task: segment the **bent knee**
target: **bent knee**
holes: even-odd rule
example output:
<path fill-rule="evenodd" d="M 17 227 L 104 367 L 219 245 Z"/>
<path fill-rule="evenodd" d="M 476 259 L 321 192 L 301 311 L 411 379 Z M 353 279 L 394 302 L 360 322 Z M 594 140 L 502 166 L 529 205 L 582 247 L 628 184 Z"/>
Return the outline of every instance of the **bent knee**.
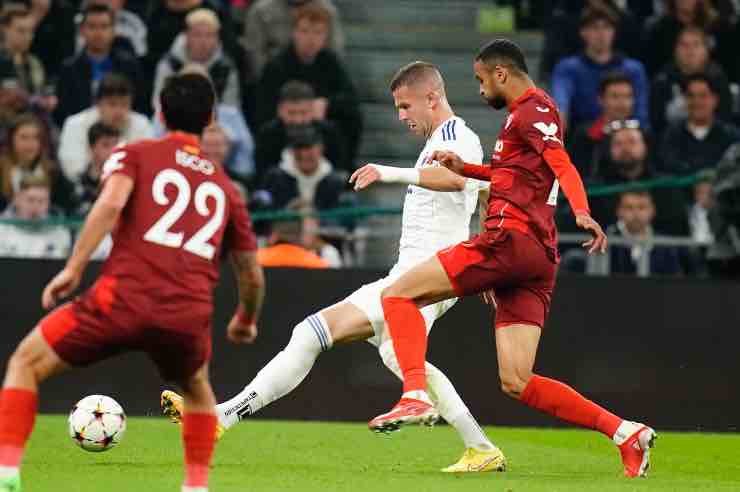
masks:
<path fill-rule="evenodd" d="M 519 399 L 527 385 L 532 374 L 521 374 L 514 372 L 500 372 L 500 382 L 502 391 L 508 396 L 517 399 Z"/>

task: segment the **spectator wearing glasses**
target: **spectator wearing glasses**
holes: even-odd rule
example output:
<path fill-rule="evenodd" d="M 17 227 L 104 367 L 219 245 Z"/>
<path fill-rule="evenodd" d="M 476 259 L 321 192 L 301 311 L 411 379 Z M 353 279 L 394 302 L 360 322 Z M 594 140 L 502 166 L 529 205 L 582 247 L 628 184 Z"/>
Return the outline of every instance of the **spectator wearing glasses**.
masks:
<path fill-rule="evenodd" d="M 688 77 L 685 82 L 684 93 L 687 103 L 688 117 L 668 127 L 663 137 L 659 155 L 661 165 L 660 169 L 665 173 L 675 175 L 685 175 L 694 174 L 702 170 L 715 167 L 726 151 L 733 143 L 740 142 L 740 129 L 717 118 L 719 95 L 712 79 L 705 75 L 698 74 Z"/>
<path fill-rule="evenodd" d="M 681 273 L 680 253 L 679 248 L 653 245 L 638 242 L 630 246 L 611 245 L 609 253 L 610 267 L 612 273 L 628 275 L 636 275 L 639 271 L 641 262 L 646 261 L 648 269 L 644 274 L 651 275 L 677 275 Z M 616 212 L 617 222 L 608 228 L 606 232 L 611 237 L 622 237 L 639 241 L 648 241 L 658 234 L 653 225 L 656 215 L 656 208 L 651 195 L 649 191 L 632 191 L 620 194 Z"/>
<path fill-rule="evenodd" d="M 18 192 L 14 195 L 12 203 L 1 216 L 5 219 L 16 219 L 28 222 L 21 224 L 0 224 L 0 257 L 29 258 L 65 258 L 71 249 L 72 241 L 70 232 L 67 228 L 60 226 L 48 226 L 43 223 L 49 216 L 51 203 L 50 198 L 51 186 L 46 176 L 35 176 L 31 175 L 23 178 L 20 183 Z"/>
<path fill-rule="evenodd" d="M 594 122 L 581 124 L 567 140 L 568 150 L 582 177 L 587 180 L 593 179 L 597 171 L 597 165 L 605 153 L 605 148 L 604 144 L 610 124 L 616 121 L 626 121 L 634 116 L 634 92 L 631 79 L 621 72 L 612 72 L 605 75 L 599 85 L 599 100 L 602 110 L 601 114 Z"/>
<path fill-rule="evenodd" d="M 636 121 L 632 122 L 613 122 L 609 133 L 607 158 L 601 163 L 599 170 L 599 179 L 595 184 L 606 185 L 632 185 L 661 177 L 651 164 L 648 144 L 645 134 Z M 689 232 L 688 226 L 686 197 L 683 190 L 671 188 L 657 188 L 652 191 L 654 202 L 658 211 L 655 220 L 656 227 L 667 234 L 687 236 Z M 612 194 L 592 198 L 592 216 L 601 223 L 612 224 L 616 222 L 615 212 L 618 204 L 616 196 Z"/>
<path fill-rule="evenodd" d="M 610 10 L 594 8 L 588 8 L 582 14 L 580 24 L 580 34 L 584 41 L 583 53 L 561 60 L 554 69 L 551 82 L 552 94 L 569 125 L 575 129 L 581 124 L 595 121 L 600 115 L 602 110 L 599 100 L 599 86 L 604 74 L 614 71 L 620 71 L 628 76 L 632 83 L 634 95 L 634 114 L 644 128 L 649 127 L 648 106 L 649 84 L 643 65 L 639 61 L 625 57 L 615 52 L 613 46 L 617 20 Z"/>
<path fill-rule="evenodd" d="M 694 75 L 702 74 L 711 80 L 715 91 L 719 97 L 718 114 L 724 119 L 730 120 L 733 101 L 727 76 L 721 67 L 710 58 L 707 35 L 700 29 L 695 27 L 688 27 L 681 32 L 677 39 L 672 61 L 668 62 L 654 78 L 651 91 L 651 112 L 652 128 L 656 135 L 661 134 L 668 125 L 679 122 L 687 117 L 688 112 L 684 89 L 688 78 Z"/>

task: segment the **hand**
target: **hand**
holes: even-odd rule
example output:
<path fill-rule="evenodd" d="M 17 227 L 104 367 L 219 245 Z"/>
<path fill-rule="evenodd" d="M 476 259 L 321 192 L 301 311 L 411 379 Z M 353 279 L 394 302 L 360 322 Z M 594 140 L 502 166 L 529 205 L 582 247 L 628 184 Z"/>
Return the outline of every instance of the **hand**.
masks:
<path fill-rule="evenodd" d="M 47 310 L 51 309 L 56 306 L 59 299 L 69 296 L 79 285 L 81 278 L 81 273 L 73 269 L 67 267 L 59 273 L 48 283 L 43 292 L 42 297 L 42 306 Z"/>
<path fill-rule="evenodd" d="M 594 237 L 581 245 L 588 250 L 588 254 L 598 253 L 605 254 L 607 247 L 607 238 L 600 225 L 592 218 L 586 214 L 580 214 L 576 216 L 576 223 L 579 228 L 584 230 L 591 234 Z"/>
<path fill-rule="evenodd" d="M 327 112 L 328 110 L 329 102 L 327 98 L 316 98 L 313 102 L 313 107 L 314 119 L 322 121 L 326 119 Z"/>
<path fill-rule="evenodd" d="M 366 188 L 375 182 L 380 180 L 381 175 L 375 165 L 370 163 L 365 165 L 353 173 L 349 179 L 349 183 L 354 183 L 354 190 L 358 191 Z"/>
<path fill-rule="evenodd" d="M 252 322 L 248 323 L 244 323 L 239 315 L 235 314 L 232 318 L 227 328 L 227 339 L 231 342 L 237 344 L 250 344 L 254 342 L 258 334 L 256 323 Z"/>
<path fill-rule="evenodd" d="M 433 161 L 437 161 L 442 166 L 459 175 L 463 176 L 464 162 L 456 153 L 449 151 L 435 151 L 428 157 L 427 162 L 431 164 Z"/>
<path fill-rule="evenodd" d="M 480 296 L 484 303 L 492 307 L 492 308 L 496 308 L 497 307 L 497 303 L 496 303 L 493 289 L 489 289 L 489 290 L 481 292 Z"/>

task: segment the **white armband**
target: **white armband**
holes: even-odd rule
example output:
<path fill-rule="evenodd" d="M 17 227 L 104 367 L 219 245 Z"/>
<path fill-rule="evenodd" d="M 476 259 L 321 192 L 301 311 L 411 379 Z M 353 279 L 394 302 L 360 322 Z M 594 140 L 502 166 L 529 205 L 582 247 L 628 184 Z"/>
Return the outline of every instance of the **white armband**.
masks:
<path fill-rule="evenodd" d="M 413 185 L 418 185 L 420 181 L 420 174 L 418 169 L 414 168 L 407 168 L 388 166 L 373 164 L 380 174 L 380 180 L 383 182 L 408 184 Z"/>

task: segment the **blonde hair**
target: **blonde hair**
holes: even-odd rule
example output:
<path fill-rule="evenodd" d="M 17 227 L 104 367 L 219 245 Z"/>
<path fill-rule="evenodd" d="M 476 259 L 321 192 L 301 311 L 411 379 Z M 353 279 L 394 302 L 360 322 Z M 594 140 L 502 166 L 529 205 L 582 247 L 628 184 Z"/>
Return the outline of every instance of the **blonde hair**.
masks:
<path fill-rule="evenodd" d="M 185 19 L 187 27 L 191 27 L 197 24 L 207 24 L 213 27 L 217 30 L 221 30 L 221 24 L 216 14 L 211 10 L 204 8 L 200 8 L 194 10 L 187 15 Z"/>

